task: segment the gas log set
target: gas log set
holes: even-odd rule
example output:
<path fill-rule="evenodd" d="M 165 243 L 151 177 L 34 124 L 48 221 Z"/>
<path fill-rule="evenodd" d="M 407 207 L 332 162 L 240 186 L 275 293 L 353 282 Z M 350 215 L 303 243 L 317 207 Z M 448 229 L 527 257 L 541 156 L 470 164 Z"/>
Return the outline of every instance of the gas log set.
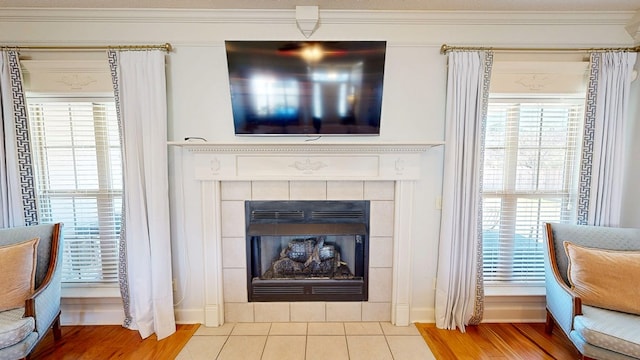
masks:
<path fill-rule="evenodd" d="M 349 268 L 346 262 L 341 261 L 340 253 L 336 246 L 332 244 L 325 243 L 325 236 L 317 238 L 295 239 L 289 242 L 287 246 L 281 250 L 279 259 L 273 262 L 272 266 L 260 277 L 264 279 L 291 278 L 305 279 L 307 278 L 344 279 L 353 279 L 354 277 Z"/>

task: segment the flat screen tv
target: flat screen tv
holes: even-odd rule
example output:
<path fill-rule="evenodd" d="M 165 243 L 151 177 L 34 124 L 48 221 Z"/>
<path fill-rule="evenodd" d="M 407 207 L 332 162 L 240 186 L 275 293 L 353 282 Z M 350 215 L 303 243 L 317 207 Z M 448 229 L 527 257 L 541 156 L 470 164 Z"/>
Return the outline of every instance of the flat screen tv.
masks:
<path fill-rule="evenodd" d="M 386 41 L 225 41 L 235 134 L 239 136 L 267 135 L 278 136 L 368 135 L 380 135 L 380 125 L 386 45 Z"/>

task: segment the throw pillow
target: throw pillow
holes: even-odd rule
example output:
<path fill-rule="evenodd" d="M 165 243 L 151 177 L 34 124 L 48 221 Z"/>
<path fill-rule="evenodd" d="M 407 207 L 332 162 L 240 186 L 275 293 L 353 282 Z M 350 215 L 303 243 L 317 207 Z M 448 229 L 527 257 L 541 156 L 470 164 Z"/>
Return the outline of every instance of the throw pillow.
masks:
<path fill-rule="evenodd" d="M 640 251 L 622 251 L 601 249 L 585 247 L 568 242 L 564 242 L 565 250 L 569 260 L 568 278 L 574 291 L 582 300 L 583 304 L 629 313 L 640 314 L 640 287 L 635 277 L 640 273 Z"/>
<path fill-rule="evenodd" d="M 0 288 L 3 292 L 0 296 L 0 311 L 21 307 L 25 306 L 25 300 L 34 293 L 36 267 L 37 263 L 37 246 L 40 238 L 35 238 L 30 240 L 15 244 L 7 245 L 0 247 Z"/>

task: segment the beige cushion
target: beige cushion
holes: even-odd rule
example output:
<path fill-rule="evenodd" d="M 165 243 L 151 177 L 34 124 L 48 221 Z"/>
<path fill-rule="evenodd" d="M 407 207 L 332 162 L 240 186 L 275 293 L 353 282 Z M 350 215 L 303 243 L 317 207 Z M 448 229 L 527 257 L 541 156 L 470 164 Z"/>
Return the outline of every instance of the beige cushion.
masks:
<path fill-rule="evenodd" d="M 33 294 L 34 288 L 37 259 L 37 247 L 39 238 L 35 238 L 30 240 L 19 243 L 6 246 L 0 247 L 0 289 L 2 289 L 0 295 L 0 311 L 21 307 L 25 307 L 25 300 Z"/>
<path fill-rule="evenodd" d="M 582 300 L 582 304 L 635 314 L 640 314 L 640 286 L 638 286 L 637 278 L 640 274 L 640 251 L 621 251 L 600 249 L 584 247 L 568 242 L 564 242 L 565 251 L 569 259 L 568 276 L 571 285 L 575 292 Z"/>

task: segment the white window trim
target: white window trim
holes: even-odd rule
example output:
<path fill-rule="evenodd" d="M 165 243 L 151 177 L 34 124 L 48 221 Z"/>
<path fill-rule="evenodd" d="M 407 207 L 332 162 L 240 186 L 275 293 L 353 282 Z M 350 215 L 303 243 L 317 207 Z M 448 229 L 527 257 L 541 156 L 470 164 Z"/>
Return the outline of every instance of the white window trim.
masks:
<path fill-rule="evenodd" d="M 498 297 L 521 296 L 545 296 L 546 294 L 544 283 L 540 282 L 534 283 L 506 284 L 505 285 L 491 284 L 485 284 L 484 292 L 486 297 Z"/>
<path fill-rule="evenodd" d="M 62 283 L 62 298 L 121 298 L 120 289 L 117 284 L 89 284 L 67 283 Z"/>

